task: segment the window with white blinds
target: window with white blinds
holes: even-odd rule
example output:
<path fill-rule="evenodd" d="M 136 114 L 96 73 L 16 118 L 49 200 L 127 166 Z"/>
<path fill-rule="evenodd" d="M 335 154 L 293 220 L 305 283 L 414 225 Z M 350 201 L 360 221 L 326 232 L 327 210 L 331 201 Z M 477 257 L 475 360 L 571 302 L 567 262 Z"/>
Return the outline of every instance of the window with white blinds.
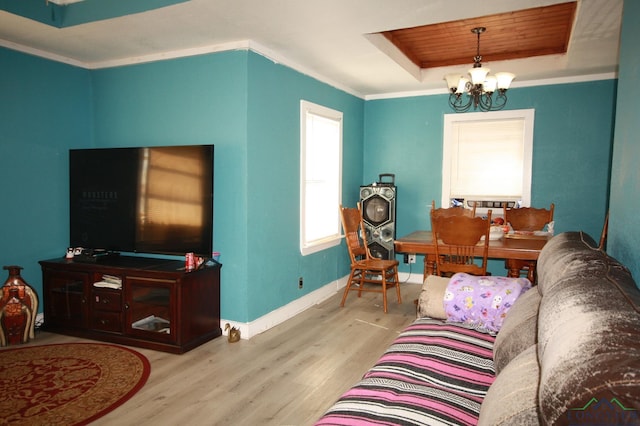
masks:
<path fill-rule="evenodd" d="M 342 174 L 342 126 L 343 116 L 341 112 L 305 101 L 301 101 L 301 132 L 300 233 L 300 251 L 304 256 L 339 244 L 341 236 L 340 227 L 339 206 L 341 202 Z"/>
<path fill-rule="evenodd" d="M 446 114 L 444 120 L 443 168 L 442 206 L 450 205 L 452 199 L 465 199 L 465 204 L 478 201 L 482 207 L 496 208 L 503 202 L 518 202 L 526 206 L 530 205 L 531 187 L 531 173 L 534 115 L 534 109 L 494 112 L 485 112 L 461 114 Z"/>

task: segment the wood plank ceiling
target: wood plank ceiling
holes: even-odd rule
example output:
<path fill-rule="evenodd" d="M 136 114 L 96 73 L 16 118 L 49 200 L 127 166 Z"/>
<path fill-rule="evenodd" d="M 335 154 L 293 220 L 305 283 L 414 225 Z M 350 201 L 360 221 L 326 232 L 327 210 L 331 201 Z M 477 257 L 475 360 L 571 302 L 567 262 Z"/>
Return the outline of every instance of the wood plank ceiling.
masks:
<path fill-rule="evenodd" d="M 477 36 L 470 31 L 475 27 L 485 27 L 486 31 L 480 35 L 480 53 L 484 61 L 496 61 L 566 53 L 576 13 L 576 1 L 560 4 L 480 17 L 409 28 L 386 31 L 380 33 L 388 39 L 413 62 L 422 69 L 436 67 L 467 64 L 471 65 L 477 49 Z"/>

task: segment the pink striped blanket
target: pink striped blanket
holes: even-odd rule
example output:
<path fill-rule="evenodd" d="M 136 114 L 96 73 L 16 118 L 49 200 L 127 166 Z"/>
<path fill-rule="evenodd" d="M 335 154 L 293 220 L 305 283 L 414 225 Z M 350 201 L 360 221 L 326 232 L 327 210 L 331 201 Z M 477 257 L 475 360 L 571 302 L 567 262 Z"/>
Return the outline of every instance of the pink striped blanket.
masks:
<path fill-rule="evenodd" d="M 477 425 L 481 402 L 495 377 L 492 350 L 495 337 L 461 324 L 455 324 L 428 318 L 420 318 L 406 328 L 375 364 L 354 387 L 344 393 L 316 424 L 317 426 L 336 425 Z"/>

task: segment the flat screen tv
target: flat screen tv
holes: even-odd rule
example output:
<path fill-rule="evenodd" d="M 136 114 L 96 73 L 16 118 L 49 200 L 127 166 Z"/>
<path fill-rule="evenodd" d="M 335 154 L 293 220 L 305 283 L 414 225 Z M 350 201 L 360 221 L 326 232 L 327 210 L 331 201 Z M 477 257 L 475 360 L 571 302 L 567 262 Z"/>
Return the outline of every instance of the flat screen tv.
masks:
<path fill-rule="evenodd" d="M 92 250 L 180 255 L 190 252 L 206 257 L 211 257 L 213 242 L 213 191 L 214 145 L 186 145 L 181 146 L 87 149 L 71 149 L 69 154 L 70 200 L 70 247 L 81 247 Z"/>

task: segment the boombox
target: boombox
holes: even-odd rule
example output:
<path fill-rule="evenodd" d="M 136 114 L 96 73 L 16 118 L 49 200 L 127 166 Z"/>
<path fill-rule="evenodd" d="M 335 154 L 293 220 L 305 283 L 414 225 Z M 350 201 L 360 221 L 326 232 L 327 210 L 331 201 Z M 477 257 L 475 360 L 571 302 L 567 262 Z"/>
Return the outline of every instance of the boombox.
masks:
<path fill-rule="evenodd" d="M 396 232 L 396 227 L 395 223 L 396 217 L 396 203 L 397 189 L 395 185 L 395 175 L 391 174 L 380 174 L 378 182 L 360 187 L 360 204 L 362 212 L 367 243 L 371 255 L 378 258 L 390 260 L 395 259 L 394 243 Z"/>

